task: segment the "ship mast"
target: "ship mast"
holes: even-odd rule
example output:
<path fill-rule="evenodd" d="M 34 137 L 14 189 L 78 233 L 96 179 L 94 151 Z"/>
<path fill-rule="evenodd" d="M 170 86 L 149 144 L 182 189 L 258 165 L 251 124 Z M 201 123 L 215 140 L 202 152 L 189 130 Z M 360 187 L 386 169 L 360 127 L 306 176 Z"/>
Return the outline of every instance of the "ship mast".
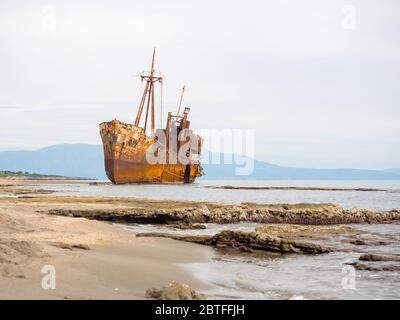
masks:
<path fill-rule="evenodd" d="M 156 77 L 154 68 L 155 62 L 155 49 L 154 47 L 152 58 L 151 69 L 148 73 L 143 72 L 140 76 L 142 81 L 146 81 L 145 89 L 144 90 L 139 106 L 134 125 L 138 127 L 142 116 L 144 106 L 146 105 L 146 109 L 144 125 L 144 131 L 146 132 L 149 114 L 150 112 L 151 124 L 151 132 L 153 133 L 155 129 L 155 114 L 154 83 L 158 82 L 162 83 L 162 79 L 161 75 Z"/>
<path fill-rule="evenodd" d="M 181 93 L 181 95 L 178 107 L 177 116 L 179 116 L 182 104 L 184 92 L 185 92 L 185 86 L 183 86 Z"/>

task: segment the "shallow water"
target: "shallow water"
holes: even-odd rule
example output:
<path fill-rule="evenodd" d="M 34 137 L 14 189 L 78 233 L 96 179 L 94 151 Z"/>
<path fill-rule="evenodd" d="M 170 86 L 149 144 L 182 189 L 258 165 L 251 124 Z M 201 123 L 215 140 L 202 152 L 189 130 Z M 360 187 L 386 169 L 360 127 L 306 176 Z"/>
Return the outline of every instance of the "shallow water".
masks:
<path fill-rule="evenodd" d="M 67 195 L 106 196 L 134 197 L 167 200 L 188 200 L 238 204 L 243 202 L 266 203 L 299 203 L 303 202 L 312 203 L 336 203 L 348 208 L 356 207 L 377 210 L 387 210 L 400 208 L 400 181 L 297 181 L 227 181 L 211 181 L 201 180 L 191 185 L 150 185 L 142 184 L 120 185 L 91 185 L 87 184 L 41 185 L 41 188 L 55 190 Z M 385 189 L 389 191 L 320 191 L 300 190 L 236 190 L 214 189 L 208 188 L 208 186 L 224 186 L 222 185 L 243 186 L 288 186 L 311 187 L 358 188 L 366 188 Z"/>
<path fill-rule="evenodd" d="M 246 299 L 400 299 L 400 280 L 398 272 L 386 272 L 356 271 L 350 266 L 344 265 L 345 262 L 350 262 L 358 258 L 359 254 L 339 252 L 315 256 L 297 255 L 288 255 L 283 257 L 259 259 L 236 256 L 217 256 L 211 263 L 199 263 L 182 266 L 202 280 L 215 285 L 215 288 L 205 293 L 213 299 L 223 298 Z M 345 287 L 349 280 L 354 286 Z"/>
<path fill-rule="evenodd" d="M 214 248 L 215 253 L 211 262 L 185 264 L 180 266 L 203 281 L 213 285 L 213 289 L 204 292 L 210 299 L 400 299 L 400 272 L 386 272 L 358 271 L 344 263 L 356 261 L 362 252 L 382 254 L 400 254 L 400 225 L 351 225 L 355 228 L 370 232 L 383 239 L 389 235 L 392 243 L 384 246 L 359 247 L 358 252 L 336 252 L 320 255 L 266 255 L 261 257 L 243 253 L 239 254 L 228 253 Z M 179 234 L 211 235 L 225 229 L 233 229 L 247 231 L 253 231 L 258 224 L 254 223 L 241 223 L 224 225 L 212 224 L 206 224 L 207 230 L 181 230 L 159 225 L 141 225 L 137 224 L 125 225 L 119 224 L 119 226 L 136 233 L 141 232 L 165 232 Z M 397 241 L 393 243 L 393 235 Z"/>

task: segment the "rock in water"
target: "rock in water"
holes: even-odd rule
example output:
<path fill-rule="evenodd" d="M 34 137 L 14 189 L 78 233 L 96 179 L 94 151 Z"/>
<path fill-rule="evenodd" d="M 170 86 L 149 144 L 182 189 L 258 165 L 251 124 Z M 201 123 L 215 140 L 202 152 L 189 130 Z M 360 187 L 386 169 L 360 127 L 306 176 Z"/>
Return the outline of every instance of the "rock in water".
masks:
<path fill-rule="evenodd" d="M 263 225 L 256 227 L 256 232 L 265 233 L 269 235 L 283 236 L 290 235 L 299 235 L 303 236 L 311 234 L 319 234 L 317 235 L 326 234 L 335 234 L 354 233 L 356 230 L 349 226 L 337 225 L 326 225 L 328 226 L 320 225 L 309 225 L 287 224 L 271 224 L 267 225 Z"/>
<path fill-rule="evenodd" d="M 371 271 L 393 271 L 395 272 L 400 271 L 400 256 L 396 255 L 386 255 L 368 254 L 364 254 L 359 257 L 359 261 L 348 263 L 347 264 L 354 266 L 354 268 L 358 270 Z"/>
<path fill-rule="evenodd" d="M 147 299 L 148 298 L 160 300 L 196 300 L 205 299 L 205 296 L 197 293 L 197 292 L 188 286 L 188 285 L 176 282 L 172 282 L 160 289 L 155 288 L 151 288 L 147 290 L 145 295 Z"/>
<path fill-rule="evenodd" d="M 130 208 L 121 208 L 100 210 L 96 209 L 85 210 L 57 209 L 52 209 L 46 212 L 52 215 L 70 216 L 109 221 L 133 223 L 145 223 L 168 224 L 181 222 L 186 223 L 235 223 L 244 221 L 261 223 L 315 225 L 331 225 L 357 223 L 392 223 L 400 221 L 400 210 L 393 210 L 381 212 L 362 209 L 346 209 L 334 204 L 261 204 L 243 203 L 239 205 L 216 204 L 201 202 L 190 202 L 151 200 L 129 201 L 122 199 L 116 199 L 113 203 L 129 204 Z"/>
<path fill-rule="evenodd" d="M 389 271 L 396 272 L 400 271 L 400 265 L 392 262 L 382 262 L 377 264 L 376 262 L 363 263 L 359 262 L 351 262 L 353 263 L 348 263 L 346 264 L 351 265 L 356 269 L 362 271 Z"/>
<path fill-rule="evenodd" d="M 268 235 L 266 234 L 255 232 L 249 232 L 226 230 L 217 234 L 210 239 L 210 244 L 219 247 L 224 247 L 247 248 L 251 250 L 260 250 L 273 252 L 286 253 L 311 254 L 316 254 L 327 253 L 333 250 L 311 243 L 307 243 L 290 240 Z"/>
<path fill-rule="evenodd" d="M 365 255 L 361 255 L 359 258 L 360 261 L 372 261 L 376 262 L 381 261 L 400 261 L 400 256 L 392 255 L 385 255 L 367 254 L 363 254 Z"/>
<path fill-rule="evenodd" d="M 135 236 L 142 237 L 164 237 L 184 241 L 197 243 L 222 248 L 230 247 L 238 249 L 242 251 L 248 251 L 259 250 L 271 252 L 286 253 L 309 254 L 318 254 L 331 252 L 332 249 L 323 247 L 317 244 L 302 242 L 291 240 L 256 232 L 248 232 L 229 230 L 224 230 L 213 236 L 186 236 L 164 233 L 140 233 Z"/>

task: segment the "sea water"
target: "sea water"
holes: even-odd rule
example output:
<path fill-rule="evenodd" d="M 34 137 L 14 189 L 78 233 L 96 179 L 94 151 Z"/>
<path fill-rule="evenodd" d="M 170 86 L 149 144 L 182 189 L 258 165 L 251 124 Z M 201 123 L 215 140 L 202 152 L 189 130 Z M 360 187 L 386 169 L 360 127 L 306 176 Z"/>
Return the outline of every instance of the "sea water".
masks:
<path fill-rule="evenodd" d="M 243 202 L 264 203 L 335 203 L 347 208 L 355 207 L 376 210 L 387 210 L 400 208 L 400 180 L 386 181 L 379 180 L 371 181 L 291 181 L 287 180 L 273 181 L 226 180 L 220 181 L 211 181 L 201 180 L 193 184 L 175 185 L 147 184 L 113 185 L 109 184 L 91 185 L 89 183 L 53 185 L 41 185 L 41 188 L 59 191 L 59 194 L 72 195 L 99 196 L 132 197 L 166 200 L 181 200 L 204 201 L 223 203 L 238 204 Z M 364 188 L 383 189 L 388 191 L 321 191 L 299 190 L 240 190 L 214 189 L 209 187 L 227 186 L 252 186 L 256 187 L 271 186 L 286 187 L 290 186 L 295 187 L 349 188 Z"/>

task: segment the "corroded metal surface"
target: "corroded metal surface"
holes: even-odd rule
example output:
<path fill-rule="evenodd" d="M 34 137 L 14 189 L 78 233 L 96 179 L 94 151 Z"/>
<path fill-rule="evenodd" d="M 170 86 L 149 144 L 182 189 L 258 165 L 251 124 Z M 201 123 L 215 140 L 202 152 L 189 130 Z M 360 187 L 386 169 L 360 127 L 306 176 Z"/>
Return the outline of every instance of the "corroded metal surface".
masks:
<path fill-rule="evenodd" d="M 190 108 L 186 107 L 181 115 L 181 110 L 184 87 L 176 116 L 169 112 L 165 129 L 155 130 L 155 83 L 162 84 L 163 77 L 155 72 L 155 48 L 152 57 L 151 70 L 140 75 L 142 81 L 146 82 L 134 124 L 126 124 L 116 120 L 100 123 L 100 133 L 103 143 L 106 173 L 109 179 L 115 184 L 130 183 L 189 183 L 194 182 L 195 178 L 202 175 L 202 169 L 198 159 L 201 151 L 202 139 L 191 131 L 188 116 Z M 146 136 L 148 121 L 150 119 L 151 137 Z M 139 126 L 144 112 L 145 117 L 143 127 Z M 166 156 L 160 161 L 159 155 Z"/>
<path fill-rule="evenodd" d="M 153 138 L 146 136 L 143 128 L 130 124 L 123 123 L 117 120 L 108 122 L 104 122 L 100 124 L 100 133 L 103 144 L 106 174 L 111 181 L 116 184 L 131 183 L 190 183 L 194 182 L 195 178 L 202 175 L 202 169 L 200 163 L 178 164 L 150 164 L 146 158 L 146 154 L 155 141 Z"/>

